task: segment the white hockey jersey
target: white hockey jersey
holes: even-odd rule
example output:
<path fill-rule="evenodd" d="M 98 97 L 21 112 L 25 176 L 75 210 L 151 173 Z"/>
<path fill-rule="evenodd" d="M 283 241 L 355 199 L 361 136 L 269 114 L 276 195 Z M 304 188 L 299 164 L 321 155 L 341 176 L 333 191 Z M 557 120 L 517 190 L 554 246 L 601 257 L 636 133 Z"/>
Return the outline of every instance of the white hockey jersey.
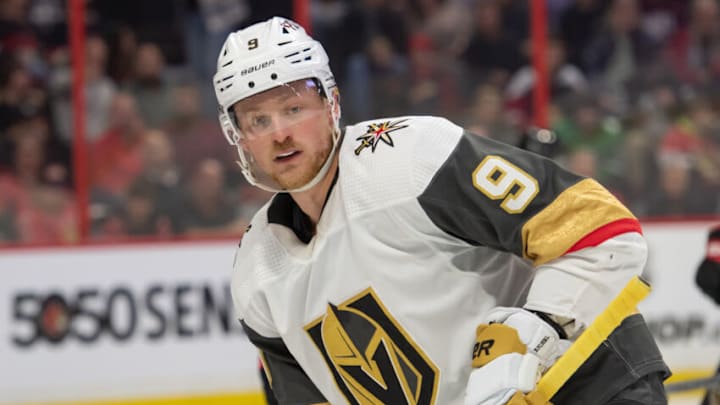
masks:
<path fill-rule="evenodd" d="M 347 127 L 339 151 L 339 171 L 315 229 L 287 194 L 279 194 L 255 215 L 235 259 L 232 290 L 236 310 L 250 338 L 261 349 L 274 389 L 282 403 L 383 404 L 461 404 L 469 373 L 475 332 L 483 313 L 494 306 L 521 306 L 575 319 L 580 326 L 588 324 L 645 263 L 645 247 L 636 218 L 599 184 L 566 171 L 547 159 L 467 132 L 445 119 L 434 117 L 400 117 L 370 121 Z"/>

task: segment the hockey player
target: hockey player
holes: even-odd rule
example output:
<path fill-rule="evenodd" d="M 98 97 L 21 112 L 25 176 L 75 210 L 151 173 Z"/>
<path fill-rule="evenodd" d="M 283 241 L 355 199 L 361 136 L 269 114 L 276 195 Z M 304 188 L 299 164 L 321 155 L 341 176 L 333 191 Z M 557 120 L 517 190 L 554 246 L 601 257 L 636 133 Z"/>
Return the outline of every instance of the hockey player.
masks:
<path fill-rule="evenodd" d="M 714 300 L 716 304 L 720 305 L 720 225 L 715 225 L 709 231 L 705 258 L 700 263 L 695 274 L 695 280 L 697 285 L 705 295 Z M 708 390 L 703 400 L 702 405 L 714 405 L 720 403 L 720 393 L 714 386 L 712 390 Z M 720 366 L 718 366 L 718 373 L 720 373 Z"/>
<path fill-rule="evenodd" d="M 221 50 L 214 82 L 221 124 L 229 142 L 237 148 L 242 171 L 251 184 L 277 193 L 254 217 L 236 254 L 232 287 L 234 304 L 246 333 L 259 350 L 273 390 L 280 404 L 487 404 L 526 403 L 539 377 L 646 262 L 646 249 L 638 220 L 596 181 L 569 173 L 543 157 L 472 134 L 442 118 L 421 116 L 382 118 L 340 128 L 339 94 L 323 48 L 293 21 L 277 17 L 230 34 Z M 552 399 L 554 404 L 666 404 L 662 382 L 669 372 L 639 313 L 626 319 Z"/>

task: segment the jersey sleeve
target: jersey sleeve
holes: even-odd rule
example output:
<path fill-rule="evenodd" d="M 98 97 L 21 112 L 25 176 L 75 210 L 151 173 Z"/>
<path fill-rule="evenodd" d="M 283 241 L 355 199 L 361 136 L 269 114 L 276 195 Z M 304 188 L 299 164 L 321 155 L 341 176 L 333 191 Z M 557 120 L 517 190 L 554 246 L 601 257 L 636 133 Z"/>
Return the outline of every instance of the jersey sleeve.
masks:
<path fill-rule="evenodd" d="M 445 232 L 474 245 L 483 245 L 510 252 L 530 260 L 537 266 L 576 250 L 595 245 L 625 232 L 640 231 L 639 222 L 614 196 L 594 180 L 576 175 L 564 169 L 551 160 L 530 152 L 480 136 L 465 132 L 419 196 L 418 201 L 433 223 Z"/>
<path fill-rule="evenodd" d="M 258 333 L 245 323 L 241 321 L 243 328 L 251 342 L 260 350 L 260 355 L 267 378 L 273 393 L 280 404 L 316 404 L 328 402 L 316 387 L 289 351 L 281 338 L 266 337 Z"/>

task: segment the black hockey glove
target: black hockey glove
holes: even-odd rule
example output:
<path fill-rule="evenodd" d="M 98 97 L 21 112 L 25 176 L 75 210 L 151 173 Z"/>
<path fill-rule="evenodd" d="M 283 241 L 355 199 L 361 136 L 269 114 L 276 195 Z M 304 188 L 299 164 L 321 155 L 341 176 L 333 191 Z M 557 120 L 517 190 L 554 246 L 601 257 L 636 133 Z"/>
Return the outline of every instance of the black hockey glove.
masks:
<path fill-rule="evenodd" d="M 701 263 L 697 270 L 695 279 L 698 286 L 704 293 L 713 299 L 716 303 L 720 305 L 720 226 L 717 226 L 709 233 L 706 257 Z"/>

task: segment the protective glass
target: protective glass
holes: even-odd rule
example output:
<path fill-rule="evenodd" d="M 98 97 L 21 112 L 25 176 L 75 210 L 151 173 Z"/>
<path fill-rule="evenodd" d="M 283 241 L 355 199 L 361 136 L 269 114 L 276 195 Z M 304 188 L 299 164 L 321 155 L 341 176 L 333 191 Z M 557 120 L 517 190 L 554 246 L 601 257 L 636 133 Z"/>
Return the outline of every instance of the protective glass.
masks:
<path fill-rule="evenodd" d="M 314 79 L 301 79 L 288 83 L 284 83 L 263 92 L 254 95 L 238 102 L 228 110 L 228 115 L 235 129 L 240 135 L 241 139 L 250 139 L 270 135 L 298 125 L 306 124 L 312 120 L 327 119 L 327 106 L 320 84 Z"/>
<path fill-rule="evenodd" d="M 234 143 L 237 147 L 243 172 L 251 183 L 270 191 L 291 191 L 277 182 L 270 173 L 265 172 L 245 143 L 269 136 L 278 143 L 285 142 L 285 134 L 312 133 L 318 137 L 328 136 L 333 129 L 331 123 L 330 106 L 317 79 L 302 79 L 282 84 L 237 102 L 227 110 L 227 116 L 237 136 Z M 289 150 L 274 157 L 274 162 L 280 162 L 286 159 L 292 159 L 294 152 Z M 328 158 L 325 163 L 318 171 L 316 178 L 321 177 L 327 168 Z M 315 178 L 306 185 L 315 184 Z M 334 151 L 336 139 L 332 138 Z M 300 190 L 296 186 L 293 190 Z M 267 147 L 272 148 L 268 142 Z"/>

